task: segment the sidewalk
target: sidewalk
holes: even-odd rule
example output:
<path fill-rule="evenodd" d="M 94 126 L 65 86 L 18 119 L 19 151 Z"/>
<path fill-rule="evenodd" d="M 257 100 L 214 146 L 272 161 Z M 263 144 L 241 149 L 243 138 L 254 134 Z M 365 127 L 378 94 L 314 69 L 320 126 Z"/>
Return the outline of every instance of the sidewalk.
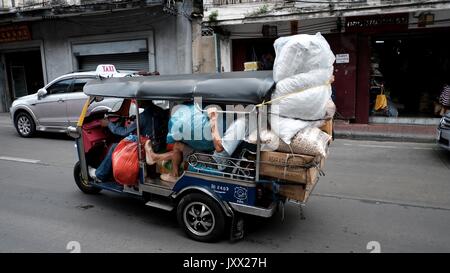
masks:
<path fill-rule="evenodd" d="M 401 141 L 424 142 L 434 142 L 436 134 L 437 125 L 417 125 L 395 124 L 350 124 L 341 120 L 336 120 L 334 124 L 334 132 L 336 138 L 365 139 L 363 140 L 378 140 Z"/>
<path fill-rule="evenodd" d="M 417 125 L 395 124 L 349 124 L 348 122 L 341 120 L 335 120 L 334 125 L 335 138 L 343 138 L 367 140 L 405 141 L 418 142 L 434 142 L 436 134 L 437 125 Z M 12 125 L 9 115 L 9 113 L 0 113 L 0 124 L 8 125 Z"/>

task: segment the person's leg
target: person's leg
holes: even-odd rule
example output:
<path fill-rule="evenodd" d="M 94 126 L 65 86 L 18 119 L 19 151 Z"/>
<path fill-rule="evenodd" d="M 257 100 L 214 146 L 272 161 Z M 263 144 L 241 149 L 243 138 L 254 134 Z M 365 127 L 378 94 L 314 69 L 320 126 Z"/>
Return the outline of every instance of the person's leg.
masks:
<path fill-rule="evenodd" d="M 175 177 L 179 177 L 180 174 L 179 173 L 180 164 L 182 163 L 183 155 L 184 144 L 180 142 L 176 142 L 174 145 L 173 149 L 172 162 L 172 175 Z"/>
<path fill-rule="evenodd" d="M 174 177 L 178 177 L 180 175 L 179 172 L 179 168 L 182 161 L 183 154 L 184 144 L 180 142 L 176 142 L 173 147 L 173 150 L 165 153 L 160 154 L 154 153 L 150 145 L 152 144 L 148 141 L 145 145 L 146 154 L 147 160 L 147 164 L 151 165 L 152 164 L 157 161 L 166 161 L 171 160 L 172 162 L 172 171 L 171 175 Z"/>
<path fill-rule="evenodd" d="M 113 143 L 115 144 L 112 144 L 107 154 L 95 172 L 96 178 L 102 181 L 106 181 L 111 177 L 112 173 L 112 155 L 118 143 Z"/>
<path fill-rule="evenodd" d="M 147 164 L 152 165 L 157 161 L 170 160 L 172 159 L 174 151 L 171 151 L 164 153 L 159 154 L 154 152 L 151 146 L 151 142 L 149 141 L 148 140 L 145 144 L 145 147 Z"/>

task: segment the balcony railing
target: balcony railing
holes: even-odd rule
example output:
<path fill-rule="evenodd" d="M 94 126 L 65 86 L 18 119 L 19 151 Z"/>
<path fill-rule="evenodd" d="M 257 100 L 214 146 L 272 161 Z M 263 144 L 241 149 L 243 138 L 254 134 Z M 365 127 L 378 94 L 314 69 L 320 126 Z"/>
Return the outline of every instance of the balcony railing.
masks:
<path fill-rule="evenodd" d="M 284 0 L 207 0 L 203 2 L 206 5 L 218 6 L 227 5 L 239 4 L 256 3 L 278 3 L 287 2 Z"/>
<path fill-rule="evenodd" d="M 392 1 L 398 2 L 402 0 L 342 0 L 204 0 L 203 2 L 205 6 L 222 6 L 240 4 L 253 4 L 251 3 L 260 4 L 275 4 L 277 5 L 285 3 L 298 3 L 308 5 L 306 4 L 323 5 L 323 4 L 327 5 L 332 4 L 336 5 L 343 4 L 361 4 L 371 2 L 394 2 Z M 405 0 L 405 2 L 409 2 L 412 0 Z"/>
<path fill-rule="evenodd" d="M 41 8 L 59 7 L 78 6 L 82 6 L 102 4 L 111 5 L 118 5 L 122 6 L 131 3 L 134 5 L 141 5 L 140 3 L 142 2 L 148 5 L 156 4 L 164 2 L 162 0 L 0 0 L 0 11 L 7 12 L 13 12 L 23 10 L 29 10 Z"/>
<path fill-rule="evenodd" d="M 105 4 L 113 4 L 131 2 L 144 2 L 148 4 L 159 2 L 163 2 L 159 0 L 0 0 L 0 8 L 31 8 L 44 7 L 61 6 L 82 5 Z"/>

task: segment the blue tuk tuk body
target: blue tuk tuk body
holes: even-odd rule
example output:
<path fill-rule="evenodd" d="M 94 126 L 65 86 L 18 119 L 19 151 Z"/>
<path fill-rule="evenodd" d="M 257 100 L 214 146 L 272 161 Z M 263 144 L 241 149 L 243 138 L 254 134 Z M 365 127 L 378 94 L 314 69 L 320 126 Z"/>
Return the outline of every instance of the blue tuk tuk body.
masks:
<path fill-rule="evenodd" d="M 203 155 L 196 154 L 189 167 L 174 184 L 169 185 L 160 179 L 148 177 L 148 170 L 144 159 L 139 153 L 139 163 L 140 167 L 138 183 L 135 187 L 124 186 L 114 181 L 96 182 L 88 176 L 88 163 L 83 134 L 83 121 L 86 117 L 81 117 L 77 128 L 69 127 L 67 132 L 75 138 L 79 160 L 74 169 L 74 177 L 79 188 L 86 193 L 98 193 L 101 189 L 129 195 L 144 200 L 146 205 L 169 211 L 176 210 L 178 221 L 189 237 L 199 241 L 214 241 L 227 234 L 233 239 L 243 238 L 243 214 L 265 217 L 271 217 L 277 209 L 279 204 L 285 202 L 286 198 L 278 195 L 275 189 L 280 182 L 260 179 L 259 172 L 260 151 L 259 128 L 254 164 L 252 171 L 252 176 L 241 175 L 248 172 L 248 165 L 241 166 L 238 158 L 236 162 L 231 162 L 234 169 L 232 173 L 204 170 L 196 164 Z M 182 102 L 193 101 L 194 97 L 201 97 L 203 102 L 257 105 L 268 98 L 275 85 L 271 77 L 271 71 L 261 71 L 257 72 L 248 72 L 190 75 L 143 77 L 98 80 L 88 83 L 83 89 L 92 101 L 101 97 L 112 97 L 141 100 L 164 100 Z M 262 197 L 262 189 L 267 189 L 266 184 L 272 184 L 272 191 L 268 197 Z M 259 115 L 259 109 L 255 106 L 252 111 Z M 139 114 L 135 120 L 139 124 Z M 137 133 L 139 139 L 139 125 Z M 263 199 L 268 202 L 259 202 Z"/>

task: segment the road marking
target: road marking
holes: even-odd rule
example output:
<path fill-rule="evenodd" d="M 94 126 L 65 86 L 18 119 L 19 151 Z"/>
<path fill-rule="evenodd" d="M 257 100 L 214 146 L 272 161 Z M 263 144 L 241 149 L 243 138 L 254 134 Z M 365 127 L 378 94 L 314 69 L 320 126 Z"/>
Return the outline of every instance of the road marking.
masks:
<path fill-rule="evenodd" d="M 14 125 L 10 123 L 0 122 L 0 126 L 3 127 L 14 127 Z"/>
<path fill-rule="evenodd" d="M 29 163 L 33 164 L 37 164 L 41 161 L 40 160 L 30 159 L 22 158 L 12 157 L 4 156 L 0 156 L 0 160 L 12 161 L 17 162 Z"/>
<path fill-rule="evenodd" d="M 402 202 L 391 201 L 379 199 L 363 198 L 359 197 L 345 196 L 346 195 L 331 194 L 311 193 L 311 196 L 340 199 L 347 200 L 361 201 L 362 202 L 375 204 L 379 204 L 394 205 L 406 207 L 412 207 L 424 209 L 432 209 L 437 210 L 450 211 L 450 207 L 445 207 L 433 206 L 416 204 L 412 203 Z"/>
<path fill-rule="evenodd" d="M 357 144 L 343 143 L 343 145 L 348 146 L 353 146 L 369 148 L 377 148 L 396 149 L 405 149 L 424 150 L 430 150 L 439 149 L 436 147 L 420 147 L 402 146 L 404 147 L 396 146 L 381 145 L 365 144 Z"/>

